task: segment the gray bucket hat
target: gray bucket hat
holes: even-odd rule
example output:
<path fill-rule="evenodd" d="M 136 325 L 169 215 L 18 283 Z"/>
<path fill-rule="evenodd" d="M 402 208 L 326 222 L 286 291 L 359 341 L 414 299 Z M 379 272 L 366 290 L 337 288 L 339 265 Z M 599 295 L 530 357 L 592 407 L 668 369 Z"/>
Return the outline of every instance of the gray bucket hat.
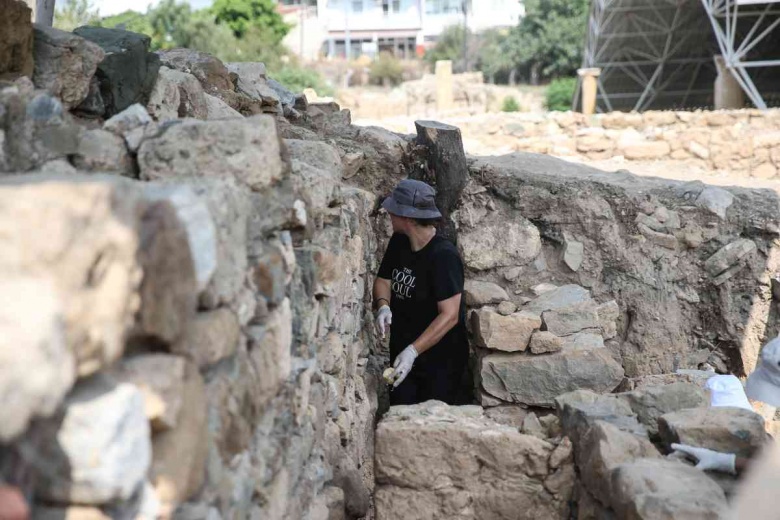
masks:
<path fill-rule="evenodd" d="M 780 407 L 780 336 L 769 342 L 763 349 L 760 356 L 757 367 L 753 373 L 751 373 L 747 380 L 746 389 L 747 396 L 751 399 L 763 402 L 775 407 Z"/>
<path fill-rule="evenodd" d="M 425 219 L 432 219 L 441 218 L 442 216 L 435 204 L 435 191 L 430 185 L 418 180 L 405 179 L 400 182 L 393 191 L 390 197 L 386 198 L 381 206 L 392 214 L 398 216 L 410 218 Z"/>

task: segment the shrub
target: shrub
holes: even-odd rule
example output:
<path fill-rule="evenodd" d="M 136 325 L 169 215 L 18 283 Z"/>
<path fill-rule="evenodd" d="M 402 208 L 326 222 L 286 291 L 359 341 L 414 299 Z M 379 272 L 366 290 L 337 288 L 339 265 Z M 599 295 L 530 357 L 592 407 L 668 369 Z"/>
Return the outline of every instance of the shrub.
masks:
<path fill-rule="evenodd" d="M 299 66 L 295 64 L 286 64 L 276 71 L 270 70 L 268 75 L 274 79 L 294 93 L 300 93 L 307 88 L 312 88 L 321 96 L 333 96 L 333 90 L 316 71 Z"/>
<path fill-rule="evenodd" d="M 400 61 L 388 52 L 383 52 L 371 63 L 369 71 L 369 81 L 373 84 L 386 86 L 397 85 L 403 80 L 403 67 Z"/>
<path fill-rule="evenodd" d="M 520 108 L 519 104 L 513 96 L 508 96 L 504 98 L 501 109 L 502 112 L 518 112 Z"/>
<path fill-rule="evenodd" d="M 572 109 L 572 104 L 577 82 L 576 78 L 559 78 L 552 81 L 547 88 L 545 104 L 548 111 L 567 111 Z"/>

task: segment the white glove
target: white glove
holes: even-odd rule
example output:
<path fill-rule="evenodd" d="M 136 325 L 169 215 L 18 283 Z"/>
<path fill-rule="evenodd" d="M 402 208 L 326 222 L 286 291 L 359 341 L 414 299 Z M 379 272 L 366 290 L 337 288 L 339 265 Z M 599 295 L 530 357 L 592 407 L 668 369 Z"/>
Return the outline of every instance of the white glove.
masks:
<path fill-rule="evenodd" d="M 378 311 L 376 317 L 376 324 L 380 332 L 382 338 L 384 338 L 387 329 L 389 332 L 389 327 L 392 322 L 392 313 L 390 307 L 387 305 L 383 305 Z"/>
<path fill-rule="evenodd" d="M 670 445 L 673 450 L 681 452 L 693 458 L 697 461 L 696 468 L 705 471 L 709 470 L 736 474 L 736 454 L 723 453 L 704 448 L 695 447 L 687 445 L 674 443 Z"/>
<path fill-rule="evenodd" d="M 393 367 L 395 370 L 395 381 L 393 385 L 393 389 L 400 385 L 410 372 L 418 355 L 417 351 L 413 345 L 409 345 L 394 359 Z"/>

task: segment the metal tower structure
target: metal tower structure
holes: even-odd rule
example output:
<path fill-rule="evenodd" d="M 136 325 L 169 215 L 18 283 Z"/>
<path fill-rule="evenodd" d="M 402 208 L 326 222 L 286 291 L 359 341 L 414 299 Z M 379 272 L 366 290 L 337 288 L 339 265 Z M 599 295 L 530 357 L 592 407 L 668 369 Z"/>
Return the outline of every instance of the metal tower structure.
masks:
<path fill-rule="evenodd" d="M 777 82 L 780 78 L 776 72 L 780 66 L 780 0 L 701 0 L 712 26 L 724 62 L 756 108 L 767 109 L 767 103 L 763 94 L 774 97 L 780 89 Z"/>

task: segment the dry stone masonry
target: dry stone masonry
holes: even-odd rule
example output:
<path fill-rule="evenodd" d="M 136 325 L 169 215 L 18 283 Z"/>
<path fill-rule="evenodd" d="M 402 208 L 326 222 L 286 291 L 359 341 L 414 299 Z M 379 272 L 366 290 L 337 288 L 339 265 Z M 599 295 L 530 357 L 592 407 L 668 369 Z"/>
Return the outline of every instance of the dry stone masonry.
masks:
<path fill-rule="evenodd" d="M 31 496 L 35 518 L 104 519 L 306 519 L 723 518 L 735 481 L 702 473 L 668 453 L 671 442 L 685 442 L 752 455 L 766 439 L 764 418 L 743 410 L 711 410 L 702 384 L 715 373 L 747 373 L 754 367 L 761 345 L 777 324 L 778 200 L 776 193 L 611 174 L 530 153 L 468 160 L 468 183 L 453 190 L 451 221 L 464 260 L 475 404 L 457 408 L 434 402 L 386 410 L 387 390 L 380 376 L 390 357 L 371 326 L 371 282 L 391 231 L 379 202 L 398 180 L 419 169 L 421 141 L 380 128 L 353 126 L 349 110 L 284 90 L 259 63 L 222 63 L 211 55 L 183 49 L 149 53 L 149 38 L 126 31 L 85 27 L 70 33 L 25 24 L 30 12 L 18 0 L 0 0 L 0 11 L 18 18 L 0 44 L 0 390 L 7 406 L 0 424 L 0 477 Z M 773 116 L 742 113 L 701 115 L 714 128 L 762 120 L 769 126 Z M 762 133 L 751 136 L 772 158 L 773 143 Z M 653 121 L 660 126 L 691 122 L 678 114 Z M 608 127 L 636 116 L 599 116 Z"/>

